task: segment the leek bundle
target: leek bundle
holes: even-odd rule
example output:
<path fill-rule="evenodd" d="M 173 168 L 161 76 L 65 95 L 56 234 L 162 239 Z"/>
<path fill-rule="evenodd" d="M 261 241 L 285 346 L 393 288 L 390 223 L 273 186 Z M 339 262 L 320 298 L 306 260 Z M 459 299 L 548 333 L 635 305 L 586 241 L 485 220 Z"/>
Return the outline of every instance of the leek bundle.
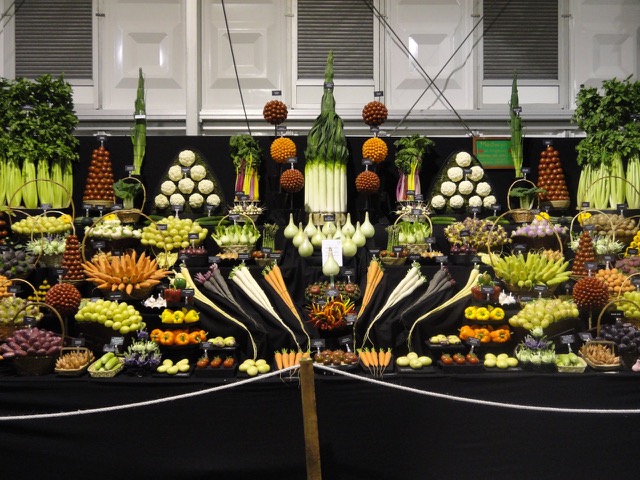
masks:
<path fill-rule="evenodd" d="M 241 134 L 230 137 L 230 153 L 235 167 L 236 173 L 235 192 L 243 192 L 250 200 L 254 201 L 259 200 L 259 176 L 258 172 L 261 159 L 261 150 L 257 142 L 252 136 L 245 134 Z"/>
<path fill-rule="evenodd" d="M 515 169 L 515 177 L 518 178 L 522 176 L 521 172 L 523 161 L 522 128 L 520 113 L 519 99 L 517 85 L 517 72 L 514 71 L 512 85 L 511 99 L 509 103 L 510 111 L 511 145 L 510 150 L 513 164 Z"/>
<path fill-rule="evenodd" d="M 132 130 L 131 137 L 133 148 L 133 174 L 140 175 L 146 148 L 146 113 L 144 85 L 144 77 L 141 67 L 139 70 L 139 76 L 136 96 L 134 108 L 134 126 Z"/>
<path fill-rule="evenodd" d="M 346 173 L 348 156 L 346 137 L 343 131 L 343 121 L 335 112 L 335 99 L 333 95 L 333 52 L 329 51 L 325 70 L 324 89 L 321 105 L 321 113 L 316 119 L 309 133 L 305 153 L 305 186 L 304 193 L 305 211 L 319 213 L 334 213 L 347 212 L 347 177 Z"/>

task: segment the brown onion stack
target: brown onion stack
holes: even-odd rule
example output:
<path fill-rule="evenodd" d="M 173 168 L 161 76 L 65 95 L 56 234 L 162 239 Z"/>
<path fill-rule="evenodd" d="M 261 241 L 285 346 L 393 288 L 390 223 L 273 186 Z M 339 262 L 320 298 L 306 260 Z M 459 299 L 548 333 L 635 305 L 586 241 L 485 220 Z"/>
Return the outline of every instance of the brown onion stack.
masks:
<path fill-rule="evenodd" d="M 278 125 L 285 121 L 287 117 L 288 113 L 287 107 L 282 101 L 278 100 L 271 100 L 264 105 L 263 112 L 263 116 L 265 120 L 269 123 L 273 125 Z"/>
<path fill-rule="evenodd" d="M 583 231 L 580 236 L 577 250 L 573 261 L 572 270 L 573 275 L 587 275 L 587 270 L 585 266 L 585 262 L 591 262 L 595 261 L 595 251 L 591 235 L 587 231 Z"/>
<path fill-rule="evenodd" d="M 294 169 L 287 169 L 282 172 L 280 179 L 280 183 L 281 187 L 284 191 L 292 193 L 296 193 L 300 191 L 304 186 L 304 177 L 302 173 L 298 170 Z"/>
<path fill-rule="evenodd" d="M 109 152 L 103 145 L 93 150 L 83 197 L 83 202 L 87 203 L 96 202 L 101 202 L 114 203 L 114 195 L 113 186 L 114 180 L 112 164 Z"/>
<path fill-rule="evenodd" d="M 378 101 L 373 101 L 366 104 L 363 109 L 362 113 L 362 117 L 364 121 L 367 125 L 374 126 L 378 126 L 382 124 L 386 121 L 388 115 L 388 111 L 385 105 Z"/>
<path fill-rule="evenodd" d="M 369 170 L 365 170 L 358 175 L 355 180 L 356 188 L 358 192 L 370 194 L 375 193 L 379 190 L 380 186 L 380 178 L 376 173 Z"/>
<path fill-rule="evenodd" d="M 572 293 L 573 299 L 578 308 L 593 311 L 601 310 L 609 301 L 608 285 L 598 278 L 588 276 L 582 278 L 574 285 Z"/>
<path fill-rule="evenodd" d="M 45 298 L 45 303 L 51 306 L 62 315 L 70 315 L 76 313 L 80 304 L 81 299 L 81 295 L 78 289 L 74 285 L 67 283 L 60 283 L 51 287 L 47 292 Z"/>

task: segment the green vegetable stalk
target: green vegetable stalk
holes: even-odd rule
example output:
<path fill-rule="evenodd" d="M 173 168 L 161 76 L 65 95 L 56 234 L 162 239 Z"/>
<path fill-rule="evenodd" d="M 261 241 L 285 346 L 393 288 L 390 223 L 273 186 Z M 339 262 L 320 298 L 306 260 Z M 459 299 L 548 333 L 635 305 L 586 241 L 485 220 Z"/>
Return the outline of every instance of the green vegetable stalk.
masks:
<path fill-rule="evenodd" d="M 346 165 L 349 154 L 347 148 L 346 136 L 343 131 L 343 121 L 337 114 L 335 110 L 335 99 L 333 93 L 333 52 L 329 51 L 325 70 L 324 87 L 321 105 L 321 113 L 316 119 L 309 133 L 305 153 L 305 186 L 304 193 L 305 211 L 319 213 L 334 213 L 347 212 L 347 192 Z"/>
<path fill-rule="evenodd" d="M 520 115 L 520 110 L 517 83 L 517 72 L 514 70 L 512 85 L 511 98 L 509 103 L 510 111 L 511 145 L 510 150 L 513 164 L 515 169 L 515 177 L 517 178 L 522 176 L 523 155 L 522 138 L 522 127 Z"/>
<path fill-rule="evenodd" d="M 399 171 L 400 175 L 396 190 L 396 201 L 407 201 L 407 192 L 412 191 L 416 194 L 421 194 L 421 184 L 419 176 L 423 157 L 427 150 L 433 146 L 434 142 L 425 136 L 418 134 L 398 139 L 394 144 L 397 148 L 395 160 L 395 164 Z"/>
<path fill-rule="evenodd" d="M 245 134 L 239 134 L 230 137 L 230 153 L 235 167 L 236 173 L 235 192 L 242 192 L 248 196 L 249 200 L 255 201 L 259 200 L 259 168 L 261 161 L 262 150 L 256 140 L 251 135 Z"/>
<path fill-rule="evenodd" d="M 144 159 L 146 147 L 146 108 L 145 103 L 144 80 L 142 69 L 140 68 L 135 104 L 134 119 L 134 125 L 131 136 L 133 147 L 133 174 L 139 175 L 141 172 L 141 167 Z"/>
<path fill-rule="evenodd" d="M 275 239 L 279 226 L 276 224 L 270 224 L 266 223 L 263 225 L 262 242 L 262 248 L 268 248 L 273 251 L 276 249 L 275 244 Z"/>

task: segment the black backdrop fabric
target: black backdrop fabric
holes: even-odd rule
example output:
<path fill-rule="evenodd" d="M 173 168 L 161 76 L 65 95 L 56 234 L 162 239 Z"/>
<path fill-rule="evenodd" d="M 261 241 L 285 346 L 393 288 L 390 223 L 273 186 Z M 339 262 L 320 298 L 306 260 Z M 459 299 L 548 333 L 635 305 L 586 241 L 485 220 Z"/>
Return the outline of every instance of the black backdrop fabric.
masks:
<path fill-rule="evenodd" d="M 572 480 L 635 476 L 637 446 L 640 441 L 640 390 L 636 374 L 623 372 L 612 374 L 462 374 L 397 377 L 390 375 L 383 382 L 404 387 L 400 390 L 330 375 L 317 374 L 315 382 L 322 470 L 325 480 L 396 480 L 438 478 L 522 479 L 563 478 Z M 0 380 L 0 446 L 3 478 L 156 478 L 189 479 L 222 478 L 233 480 L 260 478 L 295 480 L 306 478 L 300 390 L 298 382 L 274 377 L 232 389 L 169 401 L 163 399 L 229 384 L 236 380 L 166 379 L 119 376 L 113 379 L 58 378 L 51 375 L 43 377 L 7 377 Z M 117 407 L 107 412 L 57 418 L 4 420 L 5 416 L 59 413 L 98 407 Z M 524 407 L 580 408 L 582 413 L 532 410 Z M 161 399 L 157 404 L 121 410 L 120 405 Z M 461 398 L 500 404 L 466 403 Z M 432 396 L 420 395 L 415 391 L 428 391 Z"/>

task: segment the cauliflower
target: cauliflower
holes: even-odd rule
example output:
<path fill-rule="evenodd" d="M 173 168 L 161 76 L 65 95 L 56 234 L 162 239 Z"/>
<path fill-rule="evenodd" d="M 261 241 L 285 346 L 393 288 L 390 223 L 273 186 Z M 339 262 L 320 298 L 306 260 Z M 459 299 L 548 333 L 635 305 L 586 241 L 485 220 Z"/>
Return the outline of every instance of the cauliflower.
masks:
<path fill-rule="evenodd" d="M 461 195 L 458 194 L 454 195 L 450 198 L 450 206 L 455 209 L 460 208 L 464 205 L 464 199 Z"/>
<path fill-rule="evenodd" d="M 212 181 L 207 179 L 204 179 L 199 182 L 197 187 L 199 192 L 202 194 L 207 195 L 212 193 L 214 188 L 214 185 Z"/>
<path fill-rule="evenodd" d="M 195 183 L 189 178 L 184 178 L 179 181 L 178 186 L 179 189 L 181 193 L 186 194 L 191 194 L 193 190 L 195 187 Z"/>
<path fill-rule="evenodd" d="M 470 207 L 482 207 L 483 203 L 483 201 L 481 197 L 477 195 L 473 195 L 475 196 L 470 197 L 468 201 Z"/>
<path fill-rule="evenodd" d="M 208 196 L 206 200 L 207 205 L 211 205 L 211 206 L 215 207 L 219 206 L 220 202 L 220 197 L 216 194 L 212 194 Z"/>
<path fill-rule="evenodd" d="M 462 168 L 458 167 L 452 167 L 448 169 L 447 174 L 449 179 L 454 182 L 458 182 L 462 180 L 464 175 Z"/>
<path fill-rule="evenodd" d="M 474 188 L 474 187 L 473 183 L 467 180 L 463 180 L 465 181 L 460 182 L 458 186 L 459 192 L 464 195 L 468 195 L 472 193 Z"/>
<path fill-rule="evenodd" d="M 154 202 L 157 209 L 165 209 L 169 206 L 169 202 L 167 196 L 162 194 L 158 194 L 155 198 Z"/>
<path fill-rule="evenodd" d="M 440 190 L 443 195 L 449 197 L 455 193 L 456 189 L 456 184 L 450 181 L 446 181 L 441 184 L 441 186 Z"/>
<path fill-rule="evenodd" d="M 196 182 L 199 181 L 203 180 L 206 176 L 206 170 L 204 166 L 200 165 L 197 165 L 190 168 L 190 176 L 192 180 Z"/>
<path fill-rule="evenodd" d="M 488 182 L 481 182 L 477 184 L 476 189 L 476 193 L 482 197 L 485 197 L 491 193 L 491 187 Z"/>
<path fill-rule="evenodd" d="M 441 195 L 435 195 L 431 200 L 431 206 L 436 209 L 441 209 L 445 207 L 446 203 L 446 202 L 445 198 Z"/>
<path fill-rule="evenodd" d="M 471 157 L 469 153 L 465 152 L 460 152 L 456 155 L 456 159 L 455 157 L 456 162 L 459 167 L 466 168 L 470 166 L 471 162 Z"/>
<path fill-rule="evenodd" d="M 175 182 L 177 182 L 184 177 L 180 166 L 178 165 L 174 165 L 169 168 L 169 169 L 168 173 L 169 179 Z"/>
<path fill-rule="evenodd" d="M 484 175 L 484 171 L 482 167 L 476 165 L 471 167 L 471 173 L 470 173 L 468 178 L 472 181 L 476 182 L 480 181 L 483 177 Z"/>
<path fill-rule="evenodd" d="M 493 205 L 497 203 L 496 197 L 493 195 L 489 195 L 483 198 L 483 206 L 487 209 L 491 209 Z"/>
<path fill-rule="evenodd" d="M 173 206 L 180 205 L 184 205 L 185 201 L 184 197 L 180 194 L 178 193 L 174 193 L 176 194 L 171 195 L 169 199 L 169 203 Z"/>
<path fill-rule="evenodd" d="M 195 154 L 193 151 L 189 150 L 184 150 L 179 153 L 179 155 L 178 160 L 181 165 L 185 167 L 190 167 L 194 163 L 196 159 Z"/>
<path fill-rule="evenodd" d="M 176 187 L 175 183 L 169 180 L 165 180 L 161 185 L 161 193 L 164 195 L 169 196 L 175 193 Z"/>
<path fill-rule="evenodd" d="M 195 193 L 190 195 L 189 199 L 189 203 L 190 207 L 196 209 L 202 207 L 202 206 L 204 202 L 204 198 L 201 194 L 197 193 Z"/>

